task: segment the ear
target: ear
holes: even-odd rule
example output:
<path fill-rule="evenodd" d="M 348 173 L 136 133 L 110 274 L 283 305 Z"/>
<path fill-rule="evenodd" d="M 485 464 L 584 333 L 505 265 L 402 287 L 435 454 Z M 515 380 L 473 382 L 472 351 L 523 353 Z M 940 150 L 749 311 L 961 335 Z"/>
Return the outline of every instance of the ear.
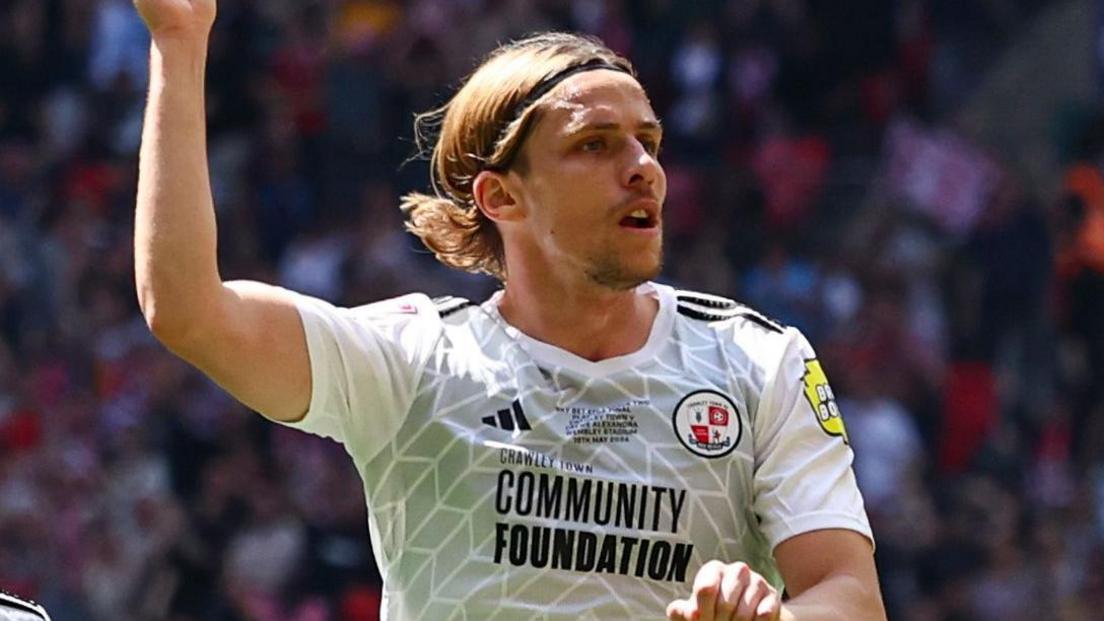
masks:
<path fill-rule="evenodd" d="M 507 222 L 521 219 L 522 210 L 510 186 L 510 181 L 506 174 L 494 171 L 485 170 L 478 173 L 473 183 L 472 194 L 477 207 L 491 220 L 495 222 Z"/>

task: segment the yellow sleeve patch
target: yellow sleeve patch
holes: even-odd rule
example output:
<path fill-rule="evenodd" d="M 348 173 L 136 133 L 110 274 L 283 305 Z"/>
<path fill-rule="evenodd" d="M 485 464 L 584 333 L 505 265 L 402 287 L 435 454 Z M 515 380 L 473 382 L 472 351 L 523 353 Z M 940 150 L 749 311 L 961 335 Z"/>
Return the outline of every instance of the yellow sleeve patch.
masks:
<path fill-rule="evenodd" d="M 805 373 L 802 378 L 805 397 L 810 404 L 820 426 L 828 435 L 840 437 L 849 445 L 849 440 L 842 417 L 831 387 L 819 361 L 814 358 L 805 361 Z"/>

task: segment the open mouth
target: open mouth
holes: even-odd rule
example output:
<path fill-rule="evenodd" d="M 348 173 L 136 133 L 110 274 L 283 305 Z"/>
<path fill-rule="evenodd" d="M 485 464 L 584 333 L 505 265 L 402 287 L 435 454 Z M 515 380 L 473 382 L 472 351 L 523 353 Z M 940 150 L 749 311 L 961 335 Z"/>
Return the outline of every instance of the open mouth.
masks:
<path fill-rule="evenodd" d="M 657 224 L 656 218 L 645 209 L 637 209 L 620 220 L 620 225 L 624 227 L 640 229 L 645 229 L 654 228 Z"/>

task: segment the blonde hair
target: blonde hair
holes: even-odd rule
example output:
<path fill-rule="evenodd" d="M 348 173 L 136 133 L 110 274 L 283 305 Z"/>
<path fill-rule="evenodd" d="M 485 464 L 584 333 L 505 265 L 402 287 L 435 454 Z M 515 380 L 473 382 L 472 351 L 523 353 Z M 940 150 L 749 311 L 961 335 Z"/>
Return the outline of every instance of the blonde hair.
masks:
<path fill-rule="evenodd" d="M 568 33 L 543 33 L 503 45 L 491 52 L 446 105 L 416 116 L 415 133 L 419 152 L 424 156 L 428 144 L 433 143 L 430 159 L 432 194 L 412 193 L 402 197 L 401 209 L 407 218 L 406 228 L 421 239 L 443 264 L 466 271 L 487 273 L 505 282 L 505 261 L 502 239 L 494 223 L 483 214 L 473 200 L 473 181 L 482 170 L 507 170 L 512 167 L 523 172 L 526 163 L 518 157 L 524 140 L 539 115 L 539 100 L 560 74 L 589 64 L 618 69 L 635 76 L 631 64 L 594 38 Z"/>

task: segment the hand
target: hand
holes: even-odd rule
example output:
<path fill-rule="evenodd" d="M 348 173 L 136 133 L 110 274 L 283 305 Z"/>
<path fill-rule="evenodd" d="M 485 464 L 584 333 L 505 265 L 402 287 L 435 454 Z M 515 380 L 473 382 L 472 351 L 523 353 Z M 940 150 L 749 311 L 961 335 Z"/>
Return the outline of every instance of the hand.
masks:
<path fill-rule="evenodd" d="M 216 0 L 133 0 L 136 9 L 154 38 L 161 37 L 196 39 L 207 38 L 214 21 L 216 12 Z"/>
<path fill-rule="evenodd" d="M 761 575 L 751 570 L 747 564 L 742 562 L 727 564 L 714 560 L 704 564 L 695 576 L 692 597 L 672 601 L 667 607 L 667 618 L 672 621 L 779 621 L 781 613 L 781 596 Z"/>

